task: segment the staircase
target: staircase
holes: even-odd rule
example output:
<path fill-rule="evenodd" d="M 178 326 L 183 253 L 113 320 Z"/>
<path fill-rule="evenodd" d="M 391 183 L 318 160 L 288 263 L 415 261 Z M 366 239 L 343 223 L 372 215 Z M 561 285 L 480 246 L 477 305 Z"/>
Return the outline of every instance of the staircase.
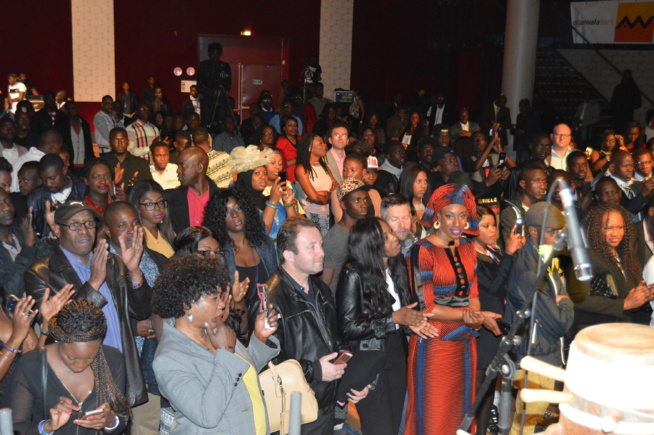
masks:
<path fill-rule="evenodd" d="M 566 122 L 571 124 L 579 104 L 584 98 L 584 91 L 588 90 L 594 99 L 600 101 L 601 111 L 600 121 L 595 128 L 597 132 L 610 128 L 611 119 L 609 102 L 574 68 L 554 48 L 547 46 L 539 46 L 537 53 L 534 92 L 534 107 L 541 111 L 544 131 L 551 131 L 551 127 L 560 122 Z"/>

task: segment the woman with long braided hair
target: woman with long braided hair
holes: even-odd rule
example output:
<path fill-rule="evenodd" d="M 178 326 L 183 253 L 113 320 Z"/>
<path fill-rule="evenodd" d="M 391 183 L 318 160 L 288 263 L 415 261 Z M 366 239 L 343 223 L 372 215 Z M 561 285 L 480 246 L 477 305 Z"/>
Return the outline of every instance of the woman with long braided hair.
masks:
<path fill-rule="evenodd" d="M 130 409 L 124 394 L 125 384 L 125 369 L 120 352 L 115 348 L 101 345 L 107 326 L 104 314 L 94 303 L 83 300 L 69 302 L 49 322 L 48 333 L 55 342 L 38 351 L 29 353 L 20 361 L 8 399 L 13 412 L 14 431 L 19 434 L 70 434 L 121 433 L 126 425 Z"/>
<path fill-rule="evenodd" d="M 634 249 L 634 233 L 630 218 L 626 210 L 618 205 L 598 204 L 588 211 L 582 222 L 589 245 L 589 257 L 594 275 L 591 280 L 583 282 L 577 280 L 574 271 L 568 271 L 569 293 L 575 305 L 575 318 L 572 332 L 575 333 L 587 326 L 611 322 L 624 322 L 649 323 L 649 317 L 644 308 L 651 297 L 652 290 L 642 280 L 642 267 L 639 262 Z"/>

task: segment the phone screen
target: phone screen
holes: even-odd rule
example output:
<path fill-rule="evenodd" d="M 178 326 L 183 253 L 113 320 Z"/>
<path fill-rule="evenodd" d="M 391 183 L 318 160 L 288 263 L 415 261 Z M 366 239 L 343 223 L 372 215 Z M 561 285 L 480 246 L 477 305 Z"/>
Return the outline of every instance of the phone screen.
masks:
<path fill-rule="evenodd" d="M 353 356 L 351 352 L 347 351 L 345 351 L 338 357 L 334 363 L 335 364 L 343 364 L 348 362 L 352 357 Z"/>
<path fill-rule="evenodd" d="M 280 171 L 279 173 L 279 177 L 281 182 L 286 182 L 287 180 L 287 171 Z"/>

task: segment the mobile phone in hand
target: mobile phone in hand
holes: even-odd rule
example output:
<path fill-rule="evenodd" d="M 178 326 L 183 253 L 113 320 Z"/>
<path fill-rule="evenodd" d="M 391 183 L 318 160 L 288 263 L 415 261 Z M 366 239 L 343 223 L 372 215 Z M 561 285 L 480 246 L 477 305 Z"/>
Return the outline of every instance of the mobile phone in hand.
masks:
<path fill-rule="evenodd" d="M 516 219 L 515 234 L 518 234 L 523 235 L 523 219 L 521 218 Z"/>
<path fill-rule="evenodd" d="M 500 330 L 502 335 L 506 335 L 509 331 L 511 327 L 511 324 L 507 322 L 502 319 L 496 319 L 497 324 Z"/>
<path fill-rule="evenodd" d="M 281 182 L 284 183 L 287 181 L 287 171 L 283 171 L 285 170 L 279 172 L 279 177 Z"/>
<path fill-rule="evenodd" d="M 348 351 L 345 351 L 335 360 L 334 364 L 344 364 L 348 362 L 352 357 L 353 355 L 352 353 Z"/>
<path fill-rule="evenodd" d="M 96 410 L 92 410 L 85 412 L 84 417 L 86 417 L 100 414 L 104 412 L 104 409 L 94 409 Z"/>
<path fill-rule="evenodd" d="M 498 166 L 503 166 L 506 162 L 506 152 L 501 152 L 499 155 L 498 162 Z"/>

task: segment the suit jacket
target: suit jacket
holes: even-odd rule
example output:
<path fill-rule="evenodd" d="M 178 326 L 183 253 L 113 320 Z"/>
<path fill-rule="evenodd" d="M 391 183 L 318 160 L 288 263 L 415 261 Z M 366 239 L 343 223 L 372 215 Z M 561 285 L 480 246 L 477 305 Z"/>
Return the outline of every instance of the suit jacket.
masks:
<path fill-rule="evenodd" d="M 51 118 L 45 107 L 34 114 L 31 125 L 31 130 L 40 135 L 44 131 L 48 129 L 54 128 L 60 132 L 64 136 L 66 130 L 69 126 L 68 118 L 67 117 L 62 110 L 57 109 L 56 112 L 54 126 Z"/>
<path fill-rule="evenodd" d="M 646 243 L 644 227 L 645 223 L 643 222 L 638 222 L 631 225 L 634 232 L 634 238 L 635 244 L 634 248 L 637 256 L 641 265 L 641 267 L 645 267 L 648 261 L 651 257 L 653 253 L 648 244 Z"/>
<path fill-rule="evenodd" d="M 84 151 L 85 155 L 84 162 L 87 163 L 95 158 L 91 133 L 89 123 L 80 116 L 79 116 L 82 131 L 84 136 Z M 64 142 L 66 147 L 70 154 L 70 163 L 74 162 L 74 151 L 72 143 L 71 125 L 68 121 L 68 128 L 65 129 L 63 136 Z"/>
<path fill-rule="evenodd" d="M 20 298 L 24 296 L 24 275 L 26 270 L 37 260 L 50 254 L 50 245 L 41 241 L 37 241 L 35 245 L 31 247 L 26 245 L 21 231 L 16 228 L 12 228 L 12 233 L 18 240 L 21 246 L 21 250 L 14 260 L 3 244 L 0 244 L 0 288 L 2 288 L 2 296 L 6 304 L 8 295 L 12 294 Z"/>
<path fill-rule="evenodd" d="M 501 128 L 500 135 L 504 145 L 507 143 L 507 131 L 509 130 L 511 123 L 510 109 L 507 107 L 501 108 L 498 112 L 496 118 L 495 113 L 494 104 L 490 103 L 483 107 L 480 125 L 484 133 L 488 136 L 493 123 L 495 122 L 499 123 Z"/>
<path fill-rule="evenodd" d="M 425 112 L 425 119 L 428 124 L 430 134 L 431 134 L 434 126 L 437 125 L 435 121 L 436 113 L 437 109 L 437 105 L 429 106 Z M 449 125 L 452 121 L 452 116 L 449 104 L 445 104 L 442 116 L 441 124 Z M 427 117 L 427 112 L 429 109 L 431 106 L 431 113 Z"/>
<path fill-rule="evenodd" d="M 200 346 L 185 334 L 164 322 L 164 332 L 156 352 L 153 366 L 159 387 L 164 396 L 169 400 L 175 412 L 176 428 L 174 433 L 185 434 L 208 434 L 225 435 L 237 433 L 255 434 L 253 410 L 248 388 L 242 378 L 250 367 L 257 373 L 261 371 L 269 361 L 279 353 L 279 342 L 272 335 L 264 345 L 253 334 L 247 349 L 237 340 L 235 346 L 235 354 L 225 350 L 218 350 L 215 355 Z"/>
<path fill-rule="evenodd" d="M 144 279 L 139 288 L 132 288 L 130 276 L 122 260 L 116 255 L 109 253 L 107 260 L 107 272 L 106 283 L 111 292 L 120 323 L 120 332 L 126 368 L 127 387 L 125 395 L 131 407 L 148 401 L 147 392 L 134 338 L 137 331 L 133 330 L 130 319 L 141 320 L 149 318 L 151 311 L 151 288 Z M 35 307 L 39 308 L 44 297 L 45 289 L 49 287 L 54 295 L 68 283 L 73 284 L 75 291 L 73 300 L 87 300 L 94 303 L 100 308 L 104 307 L 108 302 L 102 294 L 91 286 L 88 282 L 82 283 L 74 269 L 61 249 L 57 246 L 51 255 L 34 263 L 25 273 L 25 284 L 26 294 L 33 297 L 36 301 Z"/>
<path fill-rule="evenodd" d="M 450 134 L 452 143 L 454 143 L 459 137 L 460 136 L 460 132 L 463 131 L 460 122 L 457 122 L 450 126 Z M 468 122 L 469 126 L 469 131 L 472 132 L 479 130 L 480 128 L 479 124 L 478 124 L 474 122 L 470 121 Z"/>
<path fill-rule="evenodd" d="M 177 233 L 190 226 L 190 222 L 188 206 L 188 200 L 187 195 L 189 186 L 179 186 L 178 188 L 165 190 L 165 197 L 168 202 L 169 212 L 173 229 Z M 212 180 L 207 177 L 207 181 L 209 182 L 209 187 L 210 197 L 219 189 Z"/>
<path fill-rule="evenodd" d="M 343 178 L 342 176 L 342 172 L 339 168 L 335 159 L 330 149 L 327 153 L 326 158 L 327 167 L 329 168 L 335 180 L 340 184 Z"/>

